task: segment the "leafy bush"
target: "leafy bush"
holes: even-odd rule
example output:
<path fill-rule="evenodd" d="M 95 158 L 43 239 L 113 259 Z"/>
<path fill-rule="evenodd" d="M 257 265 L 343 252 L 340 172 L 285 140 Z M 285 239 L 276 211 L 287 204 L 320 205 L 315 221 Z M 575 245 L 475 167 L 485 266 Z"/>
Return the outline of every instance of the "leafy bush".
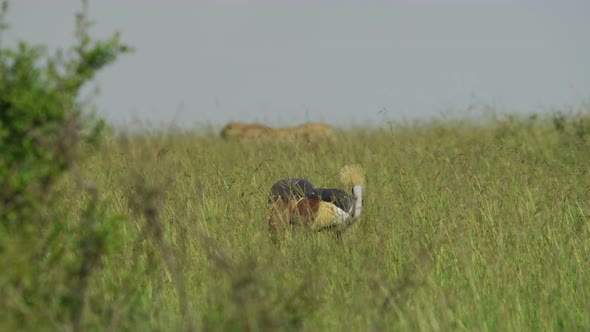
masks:
<path fill-rule="evenodd" d="M 96 121 L 84 116 L 76 99 L 83 84 L 92 79 L 97 72 L 105 66 L 115 61 L 118 55 L 129 50 L 127 46 L 120 43 L 118 34 L 106 41 L 92 41 L 87 31 L 90 25 L 84 14 L 80 13 L 77 17 L 76 35 L 78 43 L 66 58 L 61 51 L 51 58 L 43 46 L 32 46 L 24 42 L 20 42 L 17 49 L 0 48 L 0 99 L 0 148 L 2 155 L 0 162 L 0 186 L 4 189 L 0 194 L 0 217 L 4 223 L 13 223 L 25 217 L 43 200 L 55 179 L 70 167 L 78 152 L 78 146 L 81 141 L 90 141 L 96 138 L 105 124 L 101 121 Z M 1 22 L 3 23 L 7 5 L 4 1 Z"/>
<path fill-rule="evenodd" d="M 86 14 L 86 3 L 76 17 L 76 45 L 66 51 L 59 50 L 50 56 L 45 46 L 20 42 L 14 49 L 3 46 L 2 34 L 8 27 L 5 20 L 9 2 L 3 1 L 0 13 L 0 187 L 0 292 L 1 321 L 8 327 L 20 329 L 62 326 L 64 322 L 79 331 L 88 277 L 98 266 L 107 249 L 107 239 L 112 233 L 111 225 L 117 220 L 101 213 L 95 187 L 80 180 L 90 195 L 85 211 L 78 220 L 64 220 L 53 207 L 55 184 L 80 158 L 85 146 L 96 146 L 105 126 L 104 122 L 85 112 L 78 98 L 80 90 L 100 70 L 131 49 L 120 41 L 118 33 L 104 41 L 94 41 L 87 32 L 91 25 Z"/>

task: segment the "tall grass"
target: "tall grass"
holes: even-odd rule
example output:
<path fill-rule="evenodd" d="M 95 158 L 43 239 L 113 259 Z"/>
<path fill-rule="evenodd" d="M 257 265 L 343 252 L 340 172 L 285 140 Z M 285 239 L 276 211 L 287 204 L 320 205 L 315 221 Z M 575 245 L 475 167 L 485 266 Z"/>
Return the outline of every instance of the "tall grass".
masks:
<path fill-rule="evenodd" d="M 82 177 L 95 183 L 102 213 L 121 216 L 120 223 L 112 226 L 111 248 L 99 271 L 88 280 L 85 325 L 90 329 L 175 331 L 182 330 L 229 331 L 299 330 L 308 331 L 425 331 L 448 330 L 485 331 L 590 331 L 590 173 L 590 145 L 578 120 L 555 118 L 554 122 L 535 118 L 481 126 L 463 122 L 440 122 L 344 132 L 338 145 L 311 143 L 299 145 L 247 145 L 182 131 L 113 136 L 77 169 Z M 361 219 L 338 240 L 330 233 L 295 232 L 277 246 L 269 240 L 266 222 L 268 188 L 278 179 L 289 176 L 306 177 L 319 186 L 336 186 L 341 165 L 359 163 L 366 169 L 365 205 Z M 92 197 L 77 187 L 73 176 L 63 179 L 55 208 L 68 220 L 76 220 Z"/>

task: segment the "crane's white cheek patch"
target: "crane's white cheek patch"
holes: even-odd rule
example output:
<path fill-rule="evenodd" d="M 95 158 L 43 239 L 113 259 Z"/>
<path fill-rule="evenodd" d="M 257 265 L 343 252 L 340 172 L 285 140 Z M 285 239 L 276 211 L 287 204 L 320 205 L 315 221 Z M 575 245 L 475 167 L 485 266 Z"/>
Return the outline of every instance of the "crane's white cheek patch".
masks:
<path fill-rule="evenodd" d="M 354 210 L 352 215 L 353 215 L 354 220 L 360 216 L 362 208 L 362 198 L 363 190 L 362 186 L 356 184 L 353 188 L 353 194 L 355 201 L 353 207 Z"/>
<path fill-rule="evenodd" d="M 355 198 L 360 197 L 362 197 L 363 191 L 363 189 L 361 185 L 355 185 L 353 188 L 353 194 Z"/>

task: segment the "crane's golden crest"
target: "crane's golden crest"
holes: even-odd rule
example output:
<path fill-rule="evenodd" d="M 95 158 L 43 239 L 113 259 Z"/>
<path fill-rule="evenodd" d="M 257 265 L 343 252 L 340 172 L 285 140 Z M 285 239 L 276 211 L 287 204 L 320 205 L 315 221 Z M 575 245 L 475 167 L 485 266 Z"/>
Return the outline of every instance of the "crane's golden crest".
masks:
<path fill-rule="evenodd" d="M 341 185 L 346 188 L 350 188 L 356 185 L 364 186 L 365 182 L 364 171 L 361 165 L 356 164 L 354 165 L 347 165 L 342 168 L 339 173 Z"/>

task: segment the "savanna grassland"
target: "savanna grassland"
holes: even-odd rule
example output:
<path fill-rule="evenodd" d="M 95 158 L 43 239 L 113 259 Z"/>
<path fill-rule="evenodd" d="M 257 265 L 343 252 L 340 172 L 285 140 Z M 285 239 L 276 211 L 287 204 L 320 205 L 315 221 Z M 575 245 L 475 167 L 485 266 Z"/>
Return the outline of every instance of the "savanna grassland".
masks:
<path fill-rule="evenodd" d="M 391 126 L 344 131 L 337 146 L 311 142 L 296 146 L 285 144 L 245 144 L 223 141 L 214 134 L 174 131 L 112 136 L 85 157 L 57 186 L 53 208 L 67 221 L 72 235 L 83 231 L 85 225 L 75 222 L 92 210 L 98 226 L 110 235 L 100 246 L 108 249 L 100 261 L 91 259 L 83 303 L 80 308 L 81 326 L 89 330 L 174 331 L 184 330 L 229 331 L 298 330 L 307 331 L 585 331 L 590 330 L 590 141 L 590 126 L 585 118 L 556 117 L 546 119 L 532 118 L 477 126 L 463 121 Z M 338 239 L 330 233 L 294 232 L 277 246 L 269 240 L 266 222 L 268 189 L 277 178 L 306 177 L 319 186 L 338 186 L 338 171 L 344 164 L 360 163 L 367 177 L 362 217 Z M 48 329 L 69 330 L 71 325 L 61 325 L 59 317 L 48 315 L 43 326 Z M 62 240 L 65 251 L 81 247 L 66 236 Z M 111 216 L 105 225 L 100 216 Z M 49 289 L 61 286 L 40 283 Z"/>
<path fill-rule="evenodd" d="M 407 125 L 395 124 L 343 131 L 335 144 L 322 141 L 303 142 L 297 145 L 274 142 L 256 144 L 222 140 L 217 133 L 180 130 L 144 131 L 126 135 L 110 133 L 103 120 L 89 115 L 87 103 L 80 101 L 80 89 L 105 67 L 134 50 L 115 34 L 104 40 L 94 40 L 87 31 L 92 24 L 85 15 L 86 1 L 76 17 L 74 46 L 51 55 L 44 46 L 22 42 L 12 49 L 1 44 L 9 1 L 1 1 L 0 18 L 0 331 L 485 331 L 590 331 L 590 119 L 587 105 L 580 115 L 552 115 L 476 125 L 467 121 L 436 121 Z M 306 177 L 319 187 L 338 187 L 338 171 L 346 164 L 361 164 L 367 172 L 362 215 L 339 239 L 331 232 L 294 231 L 278 244 L 271 242 L 267 228 L 268 190 L 276 180 L 286 177 Z"/>

